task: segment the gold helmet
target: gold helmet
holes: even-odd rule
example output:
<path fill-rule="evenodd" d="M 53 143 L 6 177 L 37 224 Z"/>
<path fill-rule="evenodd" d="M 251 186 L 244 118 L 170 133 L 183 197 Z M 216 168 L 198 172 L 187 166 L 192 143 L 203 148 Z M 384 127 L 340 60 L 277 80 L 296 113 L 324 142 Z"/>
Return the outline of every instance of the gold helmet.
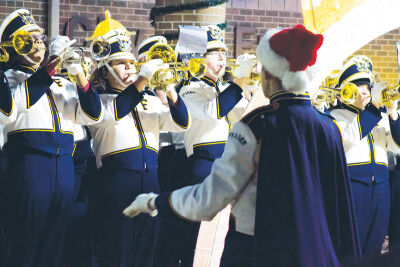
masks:
<path fill-rule="evenodd" d="M 135 33 L 130 32 L 119 22 L 117 20 L 111 19 L 111 15 L 108 9 L 105 12 L 105 20 L 101 21 L 96 27 L 92 36 L 88 38 L 85 39 L 88 41 L 93 40 L 97 38 L 100 38 L 109 33 L 113 31 L 117 32 L 119 34 L 129 35 L 133 35 Z"/>

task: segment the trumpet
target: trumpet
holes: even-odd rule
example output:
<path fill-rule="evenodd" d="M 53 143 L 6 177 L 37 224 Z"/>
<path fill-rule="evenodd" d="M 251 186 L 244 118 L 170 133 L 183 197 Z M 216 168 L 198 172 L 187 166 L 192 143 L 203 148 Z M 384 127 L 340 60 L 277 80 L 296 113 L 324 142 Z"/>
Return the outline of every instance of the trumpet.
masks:
<path fill-rule="evenodd" d="M 400 84 L 393 84 L 395 85 L 390 85 L 383 89 L 381 93 L 381 101 L 384 106 L 388 109 L 391 109 L 393 106 L 393 101 L 398 100 L 400 99 L 400 91 L 399 93 Z"/>
<path fill-rule="evenodd" d="M 180 80 L 189 78 L 189 73 L 193 76 L 197 78 L 201 78 L 205 74 L 206 70 L 206 65 L 203 58 L 193 58 L 188 61 L 188 64 L 177 62 L 177 57 L 175 53 L 172 48 L 168 45 L 163 43 L 158 43 L 151 47 L 146 53 L 146 57 L 147 61 L 145 62 L 136 63 L 135 65 L 139 72 L 140 66 L 150 60 L 157 59 L 162 59 L 166 66 L 166 68 L 159 70 L 154 74 L 149 86 L 151 88 L 165 89 L 168 84 L 177 84 Z"/>
<path fill-rule="evenodd" d="M 253 60 L 254 64 L 253 68 L 249 75 L 249 80 L 248 84 L 253 84 L 257 83 L 261 81 L 261 76 L 260 71 L 257 70 L 257 64 L 259 63 L 258 60 Z M 236 59 L 227 59 L 227 65 L 225 69 L 225 73 L 226 72 L 232 73 L 232 76 L 235 77 L 234 73 L 235 69 L 240 65 L 236 65 Z"/>
<path fill-rule="evenodd" d="M 91 43 L 90 48 L 90 52 L 93 58 L 100 61 L 101 60 L 102 60 L 109 56 L 111 52 L 111 44 L 107 41 L 101 38 L 97 38 Z"/>
<path fill-rule="evenodd" d="M 77 81 L 75 76 L 70 74 L 65 71 L 61 71 L 66 69 L 68 64 L 81 64 L 85 77 L 89 80 L 91 72 L 93 65 L 93 61 L 88 57 L 84 56 L 84 51 L 87 51 L 87 49 L 81 48 L 68 47 L 66 52 L 65 54 L 67 55 L 65 59 L 61 62 L 61 65 L 59 69 L 59 73 L 64 76 L 67 76 L 71 82 L 76 83 L 76 80 Z"/>
<path fill-rule="evenodd" d="M 16 52 L 21 55 L 25 55 L 30 53 L 32 51 L 34 43 L 33 39 L 29 33 L 29 32 L 22 30 L 20 30 L 14 35 L 12 40 L 10 41 L 6 41 L 0 42 L 0 62 L 8 62 L 9 58 L 9 54 L 8 53 L 4 47 L 13 47 Z"/>
<path fill-rule="evenodd" d="M 358 88 L 356 84 L 352 83 L 347 83 L 341 88 L 336 88 L 324 86 L 320 86 L 319 89 L 323 92 L 321 93 L 316 95 L 313 101 L 316 104 L 329 103 L 333 103 L 338 95 L 339 95 L 344 104 L 353 104 L 355 101 L 358 95 Z"/>

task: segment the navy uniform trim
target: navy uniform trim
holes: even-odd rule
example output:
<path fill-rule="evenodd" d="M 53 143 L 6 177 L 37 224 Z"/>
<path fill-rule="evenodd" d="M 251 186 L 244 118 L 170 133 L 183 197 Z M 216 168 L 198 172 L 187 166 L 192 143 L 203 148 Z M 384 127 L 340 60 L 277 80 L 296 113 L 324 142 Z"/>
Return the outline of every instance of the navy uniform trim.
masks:
<path fill-rule="evenodd" d="M 0 80 L 0 110 L 4 115 L 9 116 L 12 114 L 13 110 L 13 102 L 11 94 L 11 92 L 8 81 L 4 73 L 1 73 Z"/>
<path fill-rule="evenodd" d="M 84 114 L 90 118 L 95 121 L 99 120 L 103 110 L 103 107 L 100 100 L 99 96 L 93 89 L 91 84 L 89 88 L 86 92 L 82 92 L 78 87 L 78 95 L 81 108 Z"/>
<path fill-rule="evenodd" d="M 167 97 L 171 116 L 174 122 L 180 127 L 184 129 L 187 129 L 190 123 L 190 120 L 188 111 L 184 102 L 178 94 L 178 99 L 176 104 L 172 103 L 172 101 L 168 98 Z"/>
<path fill-rule="evenodd" d="M 357 118 L 359 127 L 360 139 L 360 140 L 370 133 L 372 130 L 378 123 L 382 118 L 381 113 L 372 103 L 369 103 L 365 108 L 365 109 L 361 111 L 356 107 L 351 105 L 343 104 L 343 108 L 344 108 L 354 113 L 357 113 Z"/>
<path fill-rule="evenodd" d="M 26 98 L 27 105 L 27 109 L 31 108 L 43 95 L 47 90 L 49 90 L 53 82 L 52 78 L 49 75 L 45 69 L 41 69 L 31 75 L 25 82 Z"/>
<path fill-rule="evenodd" d="M 400 121 L 399 117 L 396 121 L 392 120 L 390 116 L 389 117 L 389 121 L 391 134 L 393 142 L 398 146 L 396 147 L 400 147 Z"/>
<path fill-rule="evenodd" d="M 20 15 L 18 15 L 18 16 L 11 20 L 7 25 L 4 30 L 0 40 L 2 41 L 6 41 L 11 39 L 9 37 L 16 31 L 24 26 L 29 25 L 25 23 Z"/>
<path fill-rule="evenodd" d="M 119 91 L 119 95 L 114 99 L 115 120 L 119 120 L 126 116 L 135 107 L 142 101 L 144 97 L 142 93 L 138 92 L 138 91 L 134 84 L 130 84 L 125 90 L 121 91 Z M 114 89 L 115 92 L 118 89 Z"/>

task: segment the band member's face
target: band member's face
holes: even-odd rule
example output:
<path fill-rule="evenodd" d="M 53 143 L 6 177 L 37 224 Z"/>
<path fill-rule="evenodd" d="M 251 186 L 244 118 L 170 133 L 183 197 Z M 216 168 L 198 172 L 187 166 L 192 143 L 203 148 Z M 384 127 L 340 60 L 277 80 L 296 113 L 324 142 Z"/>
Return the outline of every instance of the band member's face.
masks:
<path fill-rule="evenodd" d="M 110 64 L 111 68 L 112 68 L 119 79 L 127 86 L 134 82 L 137 78 L 137 74 L 136 69 L 134 65 L 134 60 L 122 59 L 120 60 L 112 60 Z M 120 90 L 124 89 L 112 75 L 108 70 L 105 75 L 105 77 L 113 88 L 122 89 Z"/>
<path fill-rule="evenodd" d="M 36 30 L 34 31 L 29 32 L 33 40 L 34 44 L 32 49 L 31 52 L 26 55 L 28 57 L 34 62 L 37 64 L 39 64 L 43 61 L 45 54 L 46 47 L 44 42 L 46 41 L 47 37 L 46 35 L 41 34 L 41 32 Z M 18 56 L 18 61 L 22 63 L 23 65 L 27 65 L 30 66 L 35 64 L 30 62 L 22 56 Z"/>
<path fill-rule="evenodd" d="M 362 109 L 370 102 L 371 98 L 371 93 L 370 93 L 368 85 L 359 85 L 358 88 L 358 93 L 356 101 L 354 102 L 354 106 L 356 106 L 358 108 Z"/>
<path fill-rule="evenodd" d="M 205 75 L 211 78 L 218 78 L 222 77 L 225 73 L 226 61 L 226 51 L 223 49 L 216 49 L 206 53 L 205 60 L 205 61 L 207 65 L 207 71 Z"/>

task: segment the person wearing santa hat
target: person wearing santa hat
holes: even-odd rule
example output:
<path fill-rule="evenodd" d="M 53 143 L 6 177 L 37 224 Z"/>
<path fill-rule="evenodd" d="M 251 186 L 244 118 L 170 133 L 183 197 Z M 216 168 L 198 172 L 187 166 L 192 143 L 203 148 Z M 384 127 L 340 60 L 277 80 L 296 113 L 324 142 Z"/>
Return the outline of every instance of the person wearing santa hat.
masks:
<path fill-rule="evenodd" d="M 81 79 L 83 72 L 79 64 L 70 64 L 67 68 L 69 73 L 78 76 L 76 85 L 60 77 L 53 77 L 57 65 L 61 62 L 66 48 L 73 43 L 67 36 L 57 36 L 49 46 L 50 63 L 43 64 L 46 48 L 44 30 L 38 26 L 29 11 L 25 9 L 18 9 L 7 16 L 0 26 L 0 41 L 11 41 L 16 34 L 26 31 L 29 38 L 26 44 L 32 44 L 32 50 L 25 54 L 18 54 L 13 48 L 9 48 L 10 61 L 5 65 L 6 69 L 4 73 L 8 80 L 17 113 L 16 120 L 5 126 L 3 131 L 6 141 L 4 148 L 8 158 L 7 171 L 7 178 L 5 182 L 3 200 L 7 205 L 4 211 L 4 231 L 7 244 L 4 266 L 58 266 L 73 197 L 74 173 L 72 154 L 74 146 L 74 124 L 92 124 L 101 121 L 103 113 L 100 98 L 93 90 L 86 79 Z M 70 95 L 71 90 L 78 93 L 76 97 Z"/>
<path fill-rule="evenodd" d="M 153 193 L 139 195 L 133 203 L 125 209 L 124 214 L 133 217 L 141 213 L 158 214 L 164 219 L 178 221 L 182 219 L 192 221 L 211 220 L 217 212 L 232 203 L 232 214 L 224 251 L 220 266 L 336 266 L 343 260 L 360 258 L 358 235 L 354 219 L 352 199 L 350 194 L 349 181 L 340 131 L 331 116 L 318 112 L 311 104 L 310 98 L 306 92 L 310 81 L 304 71 L 315 63 L 317 52 L 323 41 L 322 35 L 313 34 L 300 25 L 290 29 L 271 29 L 263 36 L 257 49 L 257 56 L 263 65 L 262 76 L 263 93 L 270 99 L 271 104 L 258 108 L 234 125 L 230 132 L 222 157 L 214 162 L 211 173 L 202 183 L 168 193 L 157 195 Z"/>
<path fill-rule="evenodd" d="M 351 187 L 353 194 L 358 227 L 363 256 L 368 258 L 379 256 L 388 230 L 390 207 L 390 189 L 389 184 L 388 151 L 400 154 L 400 123 L 396 100 L 390 108 L 383 108 L 380 94 L 383 87 L 376 83 L 371 59 L 365 56 L 357 55 L 348 60 L 339 73 L 338 88 L 350 82 L 357 85 L 358 91 L 357 99 L 353 105 L 343 103 L 332 110 L 331 114 L 336 120 L 341 130 L 348 168 L 351 180 Z"/>

